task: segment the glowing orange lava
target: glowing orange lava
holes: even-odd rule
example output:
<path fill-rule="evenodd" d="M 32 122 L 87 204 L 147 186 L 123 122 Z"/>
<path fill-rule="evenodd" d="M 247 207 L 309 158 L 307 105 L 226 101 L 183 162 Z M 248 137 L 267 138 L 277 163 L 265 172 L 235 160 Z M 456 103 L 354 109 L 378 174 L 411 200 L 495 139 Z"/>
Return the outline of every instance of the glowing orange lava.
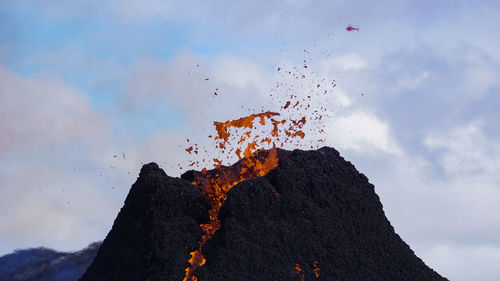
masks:
<path fill-rule="evenodd" d="M 279 164 L 277 147 L 281 148 L 285 145 L 304 148 L 316 146 L 325 139 L 320 138 L 307 144 L 305 129 L 306 120 L 309 128 L 307 132 L 309 138 L 315 135 L 325 134 L 326 125 L 325 119 L 331 117 L 331 97 L 325 95 L 332 92 L 336 85 L 335 80 L 325 78 L 321 79 L 312 78 L 314 73 L 306 64 L 305 59 L 303 68 L 280 66 L 276 69 L 284 79 L 276 83 L 270 91 L 270 103 L 275 105 L 285 117 L 279 113 L 270 111 L 253 114 L 233 120 L 222 122 L 213 122 L 217 133 L 214 137 L 208 135 L 215 143 L 215 148 L 219 156 L 215 158 L 211 157 L 190 161 L 189 166 L 199 167 L 213 159 L 215 169 L 208 171 L 204 169 L 200 172 L 195 172 L 191 182 L 211 201 L 210 223 L 200 225 L 203 231 L 203 235 L 198 248 L 192 252 L 189 261 L 190 265 L 186 270 L 184 281 L 196 281 L 195 271 L 207 262 L 203 254 L 203 248 L 208 240 L 212 238 L 216 231 L 222 226 L 218 218 L 219 212 L 227 197 L 227 193 L 232 187 L 245 180 L 266 175 Z M 198 155 L 198 149 L 208 155 L 207 148 L 198 146 L 187 139 L 188 147 L 184 150 L 194 157 Z M 223 161 L 234 159 L 236 155 L 240 159 L 237 163 L 229 167 L 223 166 Z M 304 280 L 304 270 L 298 263 L 295 268 L 301 280 Z M 315 277 L 319 278 L 319 262 L 314 262 L 313 271 Z M 300 95 L 297 91 L 304 91 Z"/>
<path fill-rule="evenodd" d="M 320 270 L 319 263 L 318 261 L 315 261 L 313 265 L 313 272 L 315 276 L 315 278 L 319 278 L 320 274 Z"/>
<path fill-rule="evenodd" d="M 236 171 L 232 170 L 232 173 L 223 171 L 214 175 L 208 174 L 206 171 L 202 172 L 205 176 L 196 178 L 193 184 L 199 188 L 211 202 L 212 207 L 209 213 L 211 221 L 207 224 L 200 225 L 204 233 L 199 247 L 196 251 L 191 252 L 190 267 L 186 269 L 186 275 L 184 280 L 198 280 L 194 274 L 197 268 L 205 264 L 206 261 L 202 254 L 203 247 L 207 242 L 221 226 L 218 217 L 220 208 L 226 199 L 228 191 L 234 186 L 240 182 L 247 179 L 263 176 L 278 165 L 277 149 L 275 148 L 269 151 L 266 156 L 256 155 L 253 157 L 243 159 Z"/>
<path fill-rule="evenodd" d="M 300 264 L 296 264 L 295 267 L 296 273 L 299 277 L 301 281 L 304 281 L 304 270 L 302 268 Z"/>
<path fill-rule="evenodd" d="M 262 125 L 265 125 L 265 118 L 270 118 L 274 116 L 279 116 L 279 113 L 271 112 L 263 112 L 265 113 L 255 114 L 251 115 L 234 120 L 223 122 L 214 122 L 215 127 L 218 134 L 215 139 L 223 140 L 219 144 L 219 148 L 224 149 L 227 143 L 230 136 L 229 129 L 232 128 L 243 128 L 254 129 L 254 121 L 257 117 L 261 120 L 258 122 Z M 246 136 L 242 136 L 243 138 Z"/>
<path fill-rule="evenodd" d="M 218 159 L 213 159 L 216 170 L 208 171 L 204 168 L 201 172 L 201 175 L 195 177 L 192 184 L 199 188 L 210 201 L 212 207 L 209 211 L 210 219 L 210 223 L 200 225 L 204 233 L 198 249 L 190 253 L 192 255 L 188 262 L 192 265 L 186 269 L 186 273 L 184 281 L 196 281 L 197 277 L 194 274 L 197 268 L 204 265 L 206 261 L 202 253 L 202 249 L 207 242 L 221 226 L 218 217 L 220 209 L 227 197 L 227 192 L 237 184 L 245 180 L 257 177 L 262 177 L 277 166 L 279 161 L 276 146 L 276 142 L 280 142 L 279 135 L 286 135 L 289 139 L 297 136 L 303 138 L 304 133 L 300 130 L 305 123 L 305 117 L 297 121 L 291 120 L 289 126 L 285 129 L 281 127 L 288 122 L 284 120 L 273 119 L 281 114 L 273 112 L 262 112 L 237 119 L 224 122 L 214 122 L 217 133 L 215 139 L 217 143 L 216 147 L 221 150 L 228 149 L 230 144 L 231 130 L 238 128 L 248 129 L 239 138 L 236 144 L 245 146 L 243 147 L 238 147 L 234 152 L 240 160 L 238 163 L 230 167 L 225 167 L 221 165 L 222 161 Z M 272 128 L 270 136 L 261 137 L 257 135 L 252 138 L 252 130 L 255 126 L 254 122 L 257 118 L 260 125 L 265 127 L 266 121 L 270 121 Z M 262 146 L 265 144 L 272 145 L 271 149 L 265 152 Z M 241 154 L 243 148 L 243 158 Z"/>

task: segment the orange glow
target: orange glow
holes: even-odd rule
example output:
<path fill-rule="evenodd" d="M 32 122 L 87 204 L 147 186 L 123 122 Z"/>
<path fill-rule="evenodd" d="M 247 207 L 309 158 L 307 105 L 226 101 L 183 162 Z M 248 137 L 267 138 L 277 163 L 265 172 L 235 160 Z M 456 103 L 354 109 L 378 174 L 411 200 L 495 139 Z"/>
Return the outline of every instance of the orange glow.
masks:
<path fill-rule="evenodd" d="M 189 260 L 190 264 L 195 264 L 199 265 L 195 268 L 193 267 L 189 267 L 185 270 L 186 272 L 186 277 L 182 280 L 186 281 L 187 280 L 196 281 L 198 280 L 196 276 L 193 275 L 194 271 L 196 268 L 205 264 L 206 260 L 199 252 L 201 250 L 196 250 L 198 251 L 191 252 L 191 257 Z M 190 276 L 190 277 L 188 280 L 188 276 Z"/>
<path fill-rule="evenodd" d="M 218 159 L 214 159 L 214 166 L 217 170 L 213 171 L 201 170 L 201 176 L 196 176 L 192 184 L 199 188 L 210 201 L 212 207 L 209 211 L 210 219 L 210 223 L 200 225 L 204 233 L 198 249 L 190 253 L 192 255 L 188 262 L 192 265 L 186 269 L 186 274 L 183 281 L 196 281 L 197 277 L 194 274 L 196 269 L 204 265 L 206 261 L 202 253 L 202 250 L 207 241 L 212 238 L 214 234 L 221 226 L 218 217 L 220 209 L 227 197 L 227 193 L 232 187 L 245 180 L 266 175 L 266 174 L 277 166 L 279 161 L 276 147 L 274 142 L 268 137 L 260 138 L 258 135 L 244 146 L 243 157 L 241 156 L 242 148 L 235 149 L 235 153 L 240 160 L 237 164 L 229 167 L 222 167 L 222 161 Z M 278 136 L 280 132 L 279 126 L 287 121 L 278 121 L 271 118 L 279 115 L 279 113 L 267 112 L 255 114 L 238 119 L 225 122 L 214 122 L 218 134 L 215 138 L 218 142 L 217 147 L 220 149 L 225 149 L 229 143 L 231 128 L 246 128 L 250 130 L 254 128 L 254 121 L 259 117 L 259 123 L 264 126 L 267 118 L 273 125 L 273 132 L 270 134 Z M 295 128 L 304 123 L 299 121 L 293 121 L 289 130 L 285 130 L 286 134 L 293 137 L 296 132 Z M 246 131 L 241 135 L 238 145 L 243 144 L 247 139 L 251 137 L 251 131 Z M 267 152 L 260 146 L 262 143 L 273 144 L 273 147 Z"/>
<path fill-rule="evenodd" d="M 300 264 L 296 264 L 295 266 L 296 274 L 299 276 L 300 280 L 304 281 L 304 272 Z"/>
<path fill-rule="evenodd" d="M 319 278 L 320 274 L 319 262 L 317 261 L 315 261 L 313 265 L 313 272 L 315 276 L 315 278 Z"/>
<path fill-rule="evenodd" d="M 197 268 L 204 265 L 206 261 L 202 254 L 203 247 L 206 243 L 220 227 L 220 222 L 218 219 L 220 209 L 227 197 L 227 192 L 234 186 L 240 182 L 247 179 L 263 176 L 278 165 L 277 150 L 273 147 L 264 158 L 259 155 L 252 155 L 252 157 L 244 159 L 240 162 L 241 166 L 235 175 L 221 171 L 214 175 L 209 174 L 206 170 L 202 171 L 203 177 L 197 177 L 193 184 L 199 188 L 211 202 L 212 207 L 209 211 L 211 222 L 207 224 L 200 225 L 204 233 L 199 248 L 195 251 L 191 252 L 190 267 L 186 269 L 186 275 L 183 281 L 196 281 L 197 277 L 193 275 Z"/>
<path fill-rule="evenodd" d="M 190 267 L 186 269 L 186 275 L 183 281 L 194 281 L 198 279 L 194 274 L 197 268 L 204 265 L 206 261 L 202 254 L 203 247 L 206 243 L 220 227 L 220 222 L 218 219 L 220 209 L 227 197 L 227 192 L 234 186 L 240 182 L 247 179 L 263 176 L 278 165 L 277 150 L 274 148 L 269 151 L 267 155 L 263 157 L 259 155 L 252 155 L 252 157 L 244 159 L 240 162 L 241 166 L 234 175 L 222 171 L 214 175 L 209 174 L 206 170 L 202 171 L 203 177 L 197 177 L 193 184 L 199 188 L 211 202 L 212 207 L 209 211 L 211 222 L 207 224 L 200 225 L 204 233 L 199 248 L 195 251 L 191 252 Z"/>
<path fill-rule="evenodd" d="M 219 148 L 224 149 L 227 142 L 230 136 L 229 129 L 232 128 L 243 128 L 254 129 L 254 123 L 253 123 L 256 118 L 260 118 L 260 124 L 263 125 L 265 124 L 265 118 L 269 118 L 279 115 L 279 113 L 269 112 L 263 112 L 265 113 L 255 114 L 251 115 L 234 120 L 223 122 L 214 122 L 215 127 L 218 134 L 215 138 L 216 140 L 219 139 L 223 141 L 219 143 Z"/>
<path fill-rule="evenodd" d="M 195 274 L 196 269 L 204 265 L 206 261 L 203 255 L 203 247 L 221 226 L 218 216 L 220 209 L 227 198 L 227 192 L 233 187 L 244 180 L 264 176 L 277 166 L 279 161 L 277 147 L 288 145 L 305 148 L 316 146 L 319 141 L 307 143 L 306 135 L 325 134 L 323 117 L 330 117 L 331 106 L 329 104 L 330 97 L 323 97 L 327 90 L 331 91 L 336 85 L 334 80 L 321 80 L 307 82 L 306 75 L 312 74 L 305 64 L 303 69 L 291 69 L 276 67 L 282 77 L 290 76 L 298 79 L 301 87 L 296 87 L 287 82 L 278 82 L 269 95 L 276 106 L 280 108 L 280 113 L 270 111 L 253 114 L 236 119 L 223 122 L 214 122 L 216 133 L 207 136 L 215 142 L 215 148 L 218 153 L 217 157 L 210 156 L 198 161 L 191 161 L 189 165 L 202 168 L 201 172 L 196 173 L 192 182 L 212 203 L 209 211 L 210 223 L 200 225 L 203 231 L 203 235 L 198 248 L 192 252 L 184 281 L 198 280 Z M 207 152 L 207 147 L 192 146 L 188 139 L 189 147 L 185 150 L 193 156 L 198 155 L 198 150 Z M 225 161 L 236 157 L 240 160 L 230 167 L 222 166 Z M 215 170 L 208 170 L 197 165 L 208 163 L 210 158 Z M 301 280 L 304 280 L 304 271 L 298 263 L 295 268 Z M 318 279 L 319 273 L 319 263 L 314 262 L 314 274 Z M 297 89 L 308 87 L 312 90 L 302 94 L 296 93 Z M 321 93 L 323 101 L 317 99 L 311 108 L 311 102 Z M 287 226 L 286 233 L 290 231 Z"/>

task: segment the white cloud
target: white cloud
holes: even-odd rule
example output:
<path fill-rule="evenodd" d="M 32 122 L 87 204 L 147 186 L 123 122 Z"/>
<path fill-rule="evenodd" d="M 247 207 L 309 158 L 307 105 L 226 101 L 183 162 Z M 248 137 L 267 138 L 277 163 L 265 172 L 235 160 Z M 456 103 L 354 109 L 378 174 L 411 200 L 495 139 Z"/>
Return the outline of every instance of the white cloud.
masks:
<path fill-rule="evenodd" d="M 140 143 L 132 145 L 125 149 L 127 157 L 125 161 L 121 161 L 120 167 L 128 171 L 133 171 L 133 174 L 128 182 L 124 182 L 125 185 L 130 185 L 132 180 L 138 173 L 143 164 L 155 162 L 170 176 L 176 177 L 186 171 L 179 169 L 179 163 L 185 170 L 190 156 L 184 149 L 189 146 L 186 141 L 186 136 L 178 133 L 163 130 L 159 130 L 142 140 Z"/>
<path fill-rule="evenodd" d="M 367 67 L 368 63 L 363 57 L 356 53 L 348 53 L 348 54 L 337 56 L 332 56 L 322 62 L 323 71 L 330 72 L 328 73 L 333 73 L 340 70 L 360 70 Z"/>
<path fill-rule="evenodd" d="M 213 75 L 216 80 L 221 83 L 226 84 L 232 87 L 236 88 L 243 89 L 251 85 L 255 87 L 255 85 L 259 85 L 263 78 L 262 69 L 255 64 L 249 62 L 244 60 L 237 57 L 232 57 L 227 56 L 218 58 L 216 63 L 212 66 L 213 70 Z M 264 92 L 268 89 L 259 89 L 258 93 Z"/>
<path fill-rule="evenodd" d="M 483 98 L 486 93 L 490 90 L 500 88 L 500 82 L 498 78 L 500 66 L 486 54 L 480 50 L 474 49 L 470 49 L 463 52 L 464 59 L 466 66 L 464 69 L 464 78 L 468 83 L 468 93 L 471 98 L 476 100 Z"/>
<path fill-rule="evenodd" d="M 331 102 L 332 106 L 340 108 L 346 108 L 352 105 L 353 101 L 349 96 L 346 89 L 342 86 L 338 85 L 335 87 L 335 91 L 333 97 L 331 98 Z"/>
<path fill-rule="evenodd" d="M 435 132 L 428 136 L 424 141 L 425 145 L 434 150 L 441 151 L 439 159 L 440 164 L 450 178 L 457 176 L 474 176 L 477 180 L 482 176 L 486 176 L 492 178 L 497 175 L 500 175 L 500 163 L 498 160 L 500 157 L 500 142 L 492 141 L 487 138 L 481 130 L 479 122 L 475 122 L 463 127 L 454 128 L 446 132 Z M 498 178 L 500 184 L 500 176 Z"/>
<path fill-rule="evenodd" d="M 92 108 L 85 94 L 79 91 L 56 76 L 38 74 L 31 77 L 24 77 L 11 71 L 0 65 L 0 130 L 2 134 L 0 141 L 0 192 L 0 252 L 5 253 L 15 248 L 32 247 L 44 245 L 58 249 L 77 250 L 89 243 L 89 239 L 98 240 L 103 238 L 121 203 L 124 192 L 111 192 L 111 184 L 105 180 L 106 155 L 109 133 L 106 119 L 98 112 Z"/>
<path fill-rule="evenodd" d="M 100 183 L 88 176 L 83 176 L 81 171 L 73 171 L 49 162 L 43 167 L 27 164 L 11 163 L 11 174 L 2 173 L 1 188 L 3 197 L 0 201 L 0 210 L 2 214 L 0 218 L 0 252 L 5 253 L 20 248 L 45 246 L 63 250 L 77 250 L 83 248 L 89 243 L 89 239 L 96 240 L 103 240 L 120 206 L 120 200 L 109 200 L 111 196 L 102 189 Z"/>
<path fill-rule="evenodd" d="M 0 153 L 13 149 L 20 149 L 24 147 L 35 147 L 42 148 L 46 145 L 61 144 L 71 141 L 79 141 L 99 138 L 106 125 L 98 112 L 92 109 L 85 95 L 64 82 L 58 76 L 52 76 L 25 78 L 11 72 L 0 64 L 0 112 L 2 116 L 0 120 L 0 130 L 3 136 L 0 140 Z"/>
<path fill-rule="evenodd" d="M 397 81 L 400 87 L 404 89 L 416 89 L 421 86 L 424 82 L 425 84 L 425 80 L 429 78 L 430 74 L 426 71 L 424 69 L 424 71 L 420 73 L 416 73 L 413 75 L 409 77 L 402 77 Z"/>
<path fill-rule="evenodd" d="M 440 265 L 441 273 L 450 280 L 463 281 L 473 280 L 492 281 L 497 281 L 500 274 L 500 268 L 497 266 L 500 259 L 500 247 L 495 245 L 479 246 L 462 246 L 454 244 L 449 245 L 443 244 L 426 250 L 425 254 L 429 263 Z"/>
<path fill-rule="evenodd" d="M 374 115 L 364 112 L 358 111 L 345 116 L 336 117 L 334 125 L 330 130 L 331 138 L 337 145 L 343 149 L 350 150 L 354 150 L 358 152 L 368 153 L 383 152 L 393 154 L 397 154 L 401 153 L 401 150 L 391 137 L 389 126 Z"/>
<path fill-rule="evenodd" d="M 202 56 L 197 56 L 189 52 L 183 52 L 177 56 L 169 63 L 150 61 L 144 61 L 132 67 L 126 87 L 126 103 L 131 108 L 147 108 L 152 105 L 161 106 L 168 110 L 173 107 L 183 112 L 188 118 L 192 125 L 206 128 L 212 126 L 211 122 L 228 118 L 237 117 L 242 110 L 241 105 L 250 105 L 257 107 L 264 104 L 260 96 L 268 94 L 266 90 L 271 88 L 263 78 L 263 72 L 256 64 L 229 56 L 220 56 L 210 60 Z"/>

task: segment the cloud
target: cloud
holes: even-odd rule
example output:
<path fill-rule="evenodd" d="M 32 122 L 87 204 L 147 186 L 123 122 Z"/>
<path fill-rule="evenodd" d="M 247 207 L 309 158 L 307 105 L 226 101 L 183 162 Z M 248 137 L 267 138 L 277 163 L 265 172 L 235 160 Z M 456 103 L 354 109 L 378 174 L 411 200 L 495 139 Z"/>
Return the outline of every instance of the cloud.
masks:
<path fill-rule="evenodd" d="M 2 178 L 0 182 L 3 196 L 0 202 L 2 215 L 0 219 L 0 252 L 6 253 L 18 248 L 46 246 L 61 250 L 77 250 L 86 246 L 90 240 L 103 240 L 120 204 L 117 204 L 119 200 L 110 200 L 105 191 L 98 188 L 98 182 L 82 175 L 80 171 L 72 171 L 61 166 L 68 163 L 43 163 L 46 167 L 24 163 L 10 163 L 6 169 L 6 164 L 2 162 Z M 7 170 L 11 174 L 5 174 Z M 27 161 L 32 159 L 23 159 Z"/>
<path fill-rule="evenodd" d="M 180 109 L 188 118 L 192 126 L 200 121 L 213 120 L 221 120 L 230 116 L 236 117 L 237 113 L 242 111 L 241 106 L 251 100 L 253 108 L 263 104 L 261 97 L 267 93 L 267 88 L 271 88 L 262 78 L 262 70 L 256 65 L 250 62 L 242 60 L 232 56 L 221 56 L 211 59 L 188 52 L 183 52 L 177 56 L 169 63 L 154 61 L 144 61 L 134 65 L 130 71 L 129 78 L 125 88 L 126 94 L 125 98 L 126 106 L 133 110 L 142 107 L 148 107 L 155 103 L 164 106 L 165 110 L 172 108 Z M 212 125 L 204 122 L 200 126 L 205 127 Z"/>
<path fill-rule="evenodd" d="M 496 246 L 483 246 L 475 247 L 455 245 L 440 245 L 430 250 L 428 256 L 428 262 L 435 264 L 439 264 L 445 276 L 451 280 L 473 280 L 475 279 L 487 281 L 495 281 L 500 274 L 500 270 L 497 265 L 497 262 L 500 258 L 500 247 Z"/>
<path fill-rule="evenodd" d="M 185 172 L 188 165 L 189 155 L 184 149 L 188 146 L 186 140 L 186 135 L 178 132 L 167 130 L 158 130 L 144 139 L 139 143 L 131 145 L 125 148 L 126 154 L 126 158 L 124 161 L 120 158 L 120 169 L 128 171 L 132 173 L 128 180 L 123 182 L 124 187 L 131 185 L 133 179 L 138 173 L 143 164 L 155 162 L 170 176 L 176 177 Z"/>
<path fill-rule="evenodd" d="M 8 70 L 0 64 L 0 110 L 2 117 L 0 121 L 0 130 L 3 136 L 0 141 L 0 153 L 4 153 L 8 150 L 29 147 L 46 148 L 47 145 L 55 145 L 73 141 L 81 141 L 99 137 L 99 133 L 106 127 L 98 112 L 92 109 L 86 96 L 74 88 L 65 83 L 58 76 L 53 76 L 24 78 Z"/>
<path fill-rule="evenodd" d="M 500 74 L 500 64 L 484 50 L 480 51 L 475 48 L 461 47 L 448 52 L 443 52 L 437 49 L 423 48 L 416 48 L 387 53 L 382 57 L 375 60 L 371 59 L 365 68 L 339 75 L 337 79 L 338 84 L 342 86 L 342 90 L 348 93 L 352 103 L 350 107 L 365 111 L 372 112 L 381 119 L 386 121 L 392 129 L 393 136 L 405 150 L 417 151 L 431 157 L 428 149 L 422 141 L 430 132 L 450 129 L 458 124 L 463 125 L 475 119 L 480 120 L 487 136 L 498 135 L 494 129 L 494 124 L 500 117 L 499 112 L 489 105 L 500 100 L 498 83 L 488 78 Z M 479 80 L 471 74 L 479 70 L 489 73 Z"/>
<path fill-rule="evenodd" d="M 455 128 L 445 132 L 435 132 L 429 135 L 424 141 L 425 145 L 437 152 L 439 164 L 444 170 L 448 178 L 452 179 L 457 176 L 472 176 L 478 180 L 482 177 L 495 179 L 495 176 L 500 175 L 500 165 L 498 161 L 500 154 L 500 143 L 492 140 L 488 139 L 480 128 L 480 124 L 476 122 L 463 127 Z M 498 176 L 498 183 L 500 183 L 500 176 Z"/>
<path fill-rule="evenodd" d="M 332 128 L 330 128 L 331 137 L 336 144 L 341 148 L 345 150 L 354 150 L 359 153 L 375 153 L 380 151 L 386 153 L 397 154 L 401 153 L 400 149 L 391 136 L 389 126 L 373 115 L 359 111 L 348 115 L 337 117 Z"/>
<path fill-rule="evenodd" d="M 335 71 L 344 70 L 358 70 L 367 67 L 367 61 L 357 53 L 348 53 L 348 54 L 337 56 L 331 56 L 327 59 L 322 62 L 323 70 L 324 71 L 332 73 Z"/>
<path fill-rule="evenodd" d="M 104 181 L 97 175 L 105 164 L 102 158 L 106 143 L 109 139 L 108 125 L 105 118 L 97 111 L 92 108 L 86 95 L 65 82 L 58 76 L 43 74 L 26 77 L 15 73 L 0 65 L 0 130 L 2 134 L 0 149 L 0 190 L 2 194 L 0 201 L 0 252 L 5 253 L 15 248 L 45 245 L 54 248 L 75 250 L 88 244 L 89 238 L 95 240 L 102 239 L 119 206 L 119 200 L 110 199 L 113 195 L 102 189 Z"/>

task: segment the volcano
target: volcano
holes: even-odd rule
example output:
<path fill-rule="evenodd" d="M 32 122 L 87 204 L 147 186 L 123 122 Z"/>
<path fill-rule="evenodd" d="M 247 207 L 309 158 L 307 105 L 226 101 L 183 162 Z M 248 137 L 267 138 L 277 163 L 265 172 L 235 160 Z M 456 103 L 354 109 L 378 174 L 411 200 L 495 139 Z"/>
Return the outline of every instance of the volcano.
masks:
<path fill-rule="evenodd" d="M 222 166 L 210 171 L 188 171 L 179 178 L 170 177 L 154 163 L 144 165 L 109 233 L 103 242 L 93 262 L 80 281 L 117 280 L 153 280 L 164 281 L 197 280 L 201 281 L 334 280 L 382 281 L 401 280 L 447 280 L 426 265 L 395 232 L 387 218 L 373 185 L 333 148 L 324 147 L 317 150 L 304 151 L 300 150 L 289 151 L 278 149 L 258 152 L 256 158 L 277 160 L 256 162 L 259 169 L 248 169 L 247 157 L 228 167 Z M 220 184 L 229 187 L 220 196 Z"/>

